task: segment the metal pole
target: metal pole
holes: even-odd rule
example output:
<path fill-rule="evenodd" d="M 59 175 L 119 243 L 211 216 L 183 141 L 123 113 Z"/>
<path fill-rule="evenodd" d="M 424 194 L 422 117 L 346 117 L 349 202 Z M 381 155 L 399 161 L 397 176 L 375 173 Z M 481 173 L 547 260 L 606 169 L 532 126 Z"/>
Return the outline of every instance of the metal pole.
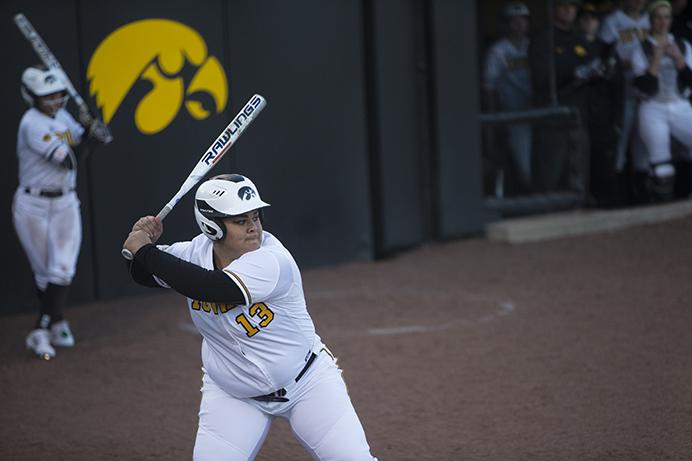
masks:
<path fill-rule="evenodd" d="M 554 31 L 555 29 L 553 21 L 554 21 L 553 0 L 546 0 L 547 5 L 548 23 L 549 26 L 548 31 L 548 48 L 550 55 L 549 64 L 549 79 L 550 101 L 550 106 L 555 107 L 558 105 L 557 96 L 555 61 L 555 42 Z"/>

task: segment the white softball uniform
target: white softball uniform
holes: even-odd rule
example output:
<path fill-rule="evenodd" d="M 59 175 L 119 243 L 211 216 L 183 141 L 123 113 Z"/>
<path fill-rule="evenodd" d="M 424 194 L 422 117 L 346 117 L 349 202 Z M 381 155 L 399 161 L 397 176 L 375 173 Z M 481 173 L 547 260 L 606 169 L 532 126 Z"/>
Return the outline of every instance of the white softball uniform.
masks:
<path fill-rule="evenodd" d="M 60 109 L 54 119 L 32 107 L 25 113 L 20 122 L 17 140 L 17 151 L 19 166 L 19 185 L 15 193 L 13 203 L 13 221 L 17 234 L 32 267 L 37 285 L 42 290 L 50 283 L 69 286 L 74 275 L 82 237 L 80 203 L 75 192 L 77 163 L 71 147 L 80 143 L 84 132 L 83 128 L 65 109 Z M 62 166 L 71 161 L 72 169 Z"/>
<path fill-rule="evenodd" d="M 246 304 L 233 306 L 187 299 L 192 320 L 202 336 L 202 359 L 204 372 L 198 431 L 194 453 L 194 460 L 252 460 L 261 447 L 273 417 L 279 416 L 287 419 L 298 439 L 317 460 L 372 460 L 364 432 L 349 398 L 340 370 L 317 334 L 305 303 L 300 270 L 289 252 L 272 234 L 263 231 L 261 248 L 243 255 L 224 268 L 229 283 L 235 283 L 244 294 Z M 177 257 L 207 269 L 213 269 L 212 240 L 201 234 L 192 240 L 158 247 Z M 287 402 L 265 402 L 252 399 L 272 393 L 284 389 Z M 313 353 L 318 355 L 296 382 Z M 156 277 L 158 284 L 167 287 L 166 283 Z"/>
<path fill-rule="evenodd" d="M 483 82 L 486 89 L 497 91 L 500 104 L 503 110 L 516 110 L 525 109 L 531 104 L 531 87 L 528 64 L 528 39 L 518 46 L 514 45 L 509 39 L 505 38 L 494 43 L 487 53 L 486 57 Z"/>
<path fill-rule="evenodd" d="M 643 12 L 639 17 L 635 18 L 628 15 L 621 10 L 616 10 L 604 19 L 599 32 L 599 38 L 604 42 L 610 44 L 615 44 L 615 48 L 618 55 L 626 67 L 630 67 L 632 56 L 636 51 L 640 49 L 640 42 L 645 38 L 650 26 L 649 15 Z M 632 75 L 631 68 L 626 74 L 626 78 L 631 81 Z"/>
<path fill-rule="evenodd" d="M 649 153 L 649 163 L 655 165 L 671 161 L 670 135 L 689 147 L 692 147 L 692 106 L 686 96 L 680 93 L 678 85 L 678 72 L 673 59 L 666 54 L 661 60 L 658 70 L 658 92 L 640 103 L 639 112 L 639 127 L 640 133 Z M 636 75 L 644 75 L 647 71 L 649 64 L 648 60 L 643 51 L 638 51 L 633 58 L 633 69 Z M 684 50 L 682 50 L 687 66 L 692 68 L 692 46 L 684 40 Z M 669 34 L 668 43 L 675 43 L 674 37 Z M 654 42 L 649 36 L 647 40 Z"/>
<path fill-rule="evenodd" d="M 643 12 L 636 18 L 631 17 L 621 10 L 617 10 L 605 17 L 599 32 L 599 38 L 606 43 L 615 45 L 616 51 L 625 69 L 624 74 L 625 81 L 621 127 L 620 134 L 616 148 L 616 171 L 623 171 L 626 161 L 628 147 L 632 142 L 632 161 L 636 170 L 644 171 L 648 170 L 648 157 L 643 143 L 636 128 L 638 105 L 638 96 L 632 84 L 634 76 L 632 69 L 632 57 L 636 52 L 641 50 L 640 42 L 645 38 L 650 26 L 649 15 Z"/>
<path fill-rule="evenodd" d="M 486 56 L 483 83 L 486 90 L 496 91 L 499 107 L 503 110 L 510 111 L 528 109 L 531 104 L 531 86 L 528 63 L 528 39 L 518 46 L 505 37 L 492 45 Z M 511 152 L 511 156 L 521 180 L 525 184 L 530 184 L 531 178 L 531 156 L 532 134 L 531 124 L 526 123 L 517 123 L 507 126 L 508 144 Z"/>

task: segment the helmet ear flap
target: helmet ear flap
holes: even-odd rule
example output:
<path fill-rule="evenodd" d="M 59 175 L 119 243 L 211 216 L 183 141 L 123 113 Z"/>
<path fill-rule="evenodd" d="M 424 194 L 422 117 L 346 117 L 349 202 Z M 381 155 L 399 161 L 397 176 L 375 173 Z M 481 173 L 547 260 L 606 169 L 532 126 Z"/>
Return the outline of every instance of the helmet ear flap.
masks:
<path fill-rule="evenodd" d="M 221 218 L 208 218 L 203 216 L 195 205 L 194 211 L 195 217 L 199 227 L 206 236 L 213 241 L 222 240 L 226 234 L 226 229 Z"/>
<path fill-rule="evenodd" d="M 34 97 L 24 84 L 22 83 L 20 87 L 21 94 L 23 99 L 25 102 L 29 107 L 33 107 L 34 105 Z"/>

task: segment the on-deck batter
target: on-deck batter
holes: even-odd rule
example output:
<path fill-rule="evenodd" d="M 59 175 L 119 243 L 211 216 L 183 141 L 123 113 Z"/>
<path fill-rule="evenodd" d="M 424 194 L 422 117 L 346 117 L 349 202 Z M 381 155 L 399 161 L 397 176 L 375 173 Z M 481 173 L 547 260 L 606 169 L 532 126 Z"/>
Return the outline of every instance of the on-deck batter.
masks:
<path fill-rule="evenodd" d="M 196 191 L 194 213 L 202 233 L 192 240 L 159 247 L 153 245 L 163 231 L 161 220 L 151 216 L 139 218 L 123 246 L 135 255 L 130 267 L 132 278 L 142 285 L 170 287 L 186 296 L 191 318 L 202 336 L 203 383 L 197 436 L 194 451 L 194 460 L 250 460 L 256 456 L 268 432 L 272 419 L 277 416 L 287 419 L 298 440 L 316 460 L 373 460 L 361 423 L 352 405 L 335 359 L 317 335 L 305 302 L 300 271 L 292 256 L 277 238 L 262 229 L 261 212 L 268 204 L 262 201 L 254 184 L 244 176 L 234 174 L 217 176 L 203 183 Z"/>
<path fill-rule="evenodd" d="M 17 153 L 19 165 L 19 185 L 15 193 L 12 210 L 15 229 L 32 268 L 40 304 L 40 313 L 34 328 L 26 338 L 26 346 L 42 358 L 49 359 L 55 356 L 54 346 L 70 347 L 74 345 L 74 339 L 68 323 L 63 316 L 62 307 L 74 275 L 82 238 L 80 203 L 75 191 L 78 157 L 87 155 L 88 150 L 84 148 L 85 128 L 72 117 L 64 108 L 68 98 L 65 86 L 58 74 L 39 65 L 27 68 L 22 75 L 21 93 L 30 107 L 20 121 L 17 139 Z M 101 120 L 89 119 L 89 138 L 104 143 Z"/>

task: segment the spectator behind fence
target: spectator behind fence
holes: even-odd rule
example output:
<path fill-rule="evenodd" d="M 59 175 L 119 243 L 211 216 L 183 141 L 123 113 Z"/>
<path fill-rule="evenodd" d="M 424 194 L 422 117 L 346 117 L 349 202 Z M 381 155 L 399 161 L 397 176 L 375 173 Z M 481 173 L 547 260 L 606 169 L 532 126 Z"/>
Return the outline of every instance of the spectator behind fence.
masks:
<path fill-rule="evenodd" d="M 527 55 L 528 47 L 529 9 L 523 2 L 508 2 L 503 9 L 502 19 L 506 32 L 505 36 L 493 44 L 487 51 L 483 77 L 485 106 L 487 111 L 513 111 L 529 109 L 531 102 L 531 88 Z M 511 192 L 525 193 L 530 191 L 531 181 L 531 125 L 527 123 L 516 123 L 502 128 L 488 127 L 489 135 L 486 136 L 486 147 L 497 166 L 496 195 L 502 196 L 505 182 L 509 183 Z M 506 146 L 496 146 L 495 139 L 506 139 Z"/>
<path fill-rule="evenodd" d="M 686 146 L 692 149 L 692 106 L 687 98 L 692 87 L 692 48 L 686 40 L 676 37 L 670 33 L 672 22 L 672 6 L 667 0 L 656 0 L 648 6 L 651 23 L 651 29 L 640 50 L 633 57 L 632 61 L 636 87 L 647 96 L 639 107 L 639 119 L 640 133 L 649 153 L 649 191 L 653 200 L 667 200 L 673 197 L 676 177 L 676 171 L 671 153 L 671 135 Z M 685 177 L 677 179 L 685 182 Z"/>
<path fill-rule="evenodd" d="M 535 146 L 533 158 L 534 183 L 539 191 L 546 192 L 558 190 L 572 190 L 586 197 L 588 182 L 588 136 L 583 122 L 587 112 L 584 95 L 586 90 L 584 83 L 597 69 L 588 67 L 592 59 L 588 54 L 584 41 L 575 29 L 575 20 L 580 2 L 576 0 L 553 0 L 554 4 L 552 23 L 553 45 L 551 50 L 550 30 L 545 30 L 532 39 L 529 48 L 529 59 L 535 105 L 540 106 L 551 105 L 551 64 L 554 64 L 557 102 L 561 105 L 578 107 L 582 123 L 556 125 L 549 121 L 535 127 Z"/>
<path fill-rule="evenodd" d="M 640 49 L 640 41 L 644 39 L 650 26 L 649 18 L 644 9 L 646 0 L 624 0 L 621 9 L 616 10 L 604 19 L 598 37 L 610 48 L 610 53 L 615 55 L 619 60 L 621 66 L 624 83 L 621 88 L 621 113 L 618 124 L 619 134 L 615 160 L 615 169 L 619 174 L 621 183 L 626 183 L 628 176 L 625 166 L 629 163 L 634 171 L 635 181 L 635 191 L 641 190 L 643 182 L 648 175 L 648 158 L 644 144 L 638 134 L 636 127 L 638 100 L 637 94 L 632 83 L 634 77 L 631 67 L 632 54 Z M 635 197 L 642 193 L 635 192 Z M 630 157 L 627 152 L 632 152 Z"/>
<path fill-rule="evenodd" d="M 615 168 L 615 153 L 617 134 L 615 127 L 621 101 L 617 94 L 621 84 L 615 69 L 615 58 L 608 59 L 606 55 L 606 46 L 597 38 L 601 22 L 596 6 L 588 1 L 582 5 L 577 18 L 577 30 L 583 39 L 587 57 L 593 57 L 586 69 L 590 75 L 582 81 L 587 86 L 585 92 L 586 124 L 590 143 L 590 194 L 597 206 L 612 206 L 620 204 L 617 191 L 617 176 Z"/>

